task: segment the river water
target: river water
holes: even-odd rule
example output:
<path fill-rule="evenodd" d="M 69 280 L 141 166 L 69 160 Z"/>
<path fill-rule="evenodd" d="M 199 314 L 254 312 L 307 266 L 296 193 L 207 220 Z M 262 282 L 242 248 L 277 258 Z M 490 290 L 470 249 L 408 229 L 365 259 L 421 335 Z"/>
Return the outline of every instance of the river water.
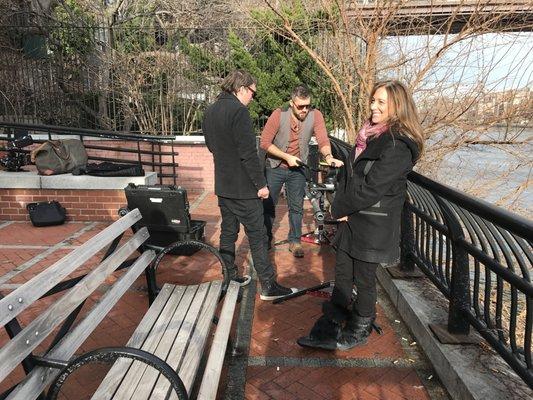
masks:
<path fill-rule="evenodd" d="M 430 177 L 455 188 L 468 192 L 491 203 L 501 206 L 531 219 L 533 215 L 533 190 L 531 183 L 533 168 L 533 128 L 516 128 L 507 133 L 508 138 L 515 133 L 519 134 L 518 140 L 525 143 L 513 145 L 471 145 L 464 147 L 446 156 L 440 165 L 435 175 Z M 505 128 L 493 128 L 479 139 L 485 140 L 496 139 L 503 140 L 505 133 Z M 522 186 L 518 194 L 517 189 Z"/>

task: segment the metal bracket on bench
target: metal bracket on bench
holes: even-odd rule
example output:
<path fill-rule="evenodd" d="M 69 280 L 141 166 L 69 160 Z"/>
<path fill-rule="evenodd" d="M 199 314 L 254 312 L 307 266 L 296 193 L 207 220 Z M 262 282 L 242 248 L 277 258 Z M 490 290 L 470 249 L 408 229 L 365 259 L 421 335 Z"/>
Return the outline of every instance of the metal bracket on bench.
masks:
<path fill-rule="evenodd" d="M 222 289 L 222 294 L 226 293 L 229 284 L 228 273 L 224 262 L 218 250 L 212 246 L 206 243 L 195 240 L 189 240 L 185 241 L 178 241 L 171 244 L 161 250 L 147 271 L 148 274 L 151 274 L 150 281 L 155 283 L 155 288 L 149 288 L 150 305 L 154 301 L 159 291 L 156 284 L 156 271 L 165 255 L 181 247 L 194 247 L 207 250 L 217 258 L 221 265 L 224 279 L 224 283 Z"/>
<path fill-rule="evenodd" d="M 184 385 L 178 374 L 162 359 L 146 351 L 129 347 L 111 347 L 97 349 L 84 354 L 71 361 L 59 374 L 52 383 L 47 395 L 47 400 L 56 400 L 61 388 L 70 374 L 71 374 L 86 364 L 103 362 L 106 363 L 111 363 L 115 361 L 119 358 L 127 358 L 142 362 L 156 369 L 169 380 L 172 387 L 180 400 L 188 400 L 188 395 Z"/>

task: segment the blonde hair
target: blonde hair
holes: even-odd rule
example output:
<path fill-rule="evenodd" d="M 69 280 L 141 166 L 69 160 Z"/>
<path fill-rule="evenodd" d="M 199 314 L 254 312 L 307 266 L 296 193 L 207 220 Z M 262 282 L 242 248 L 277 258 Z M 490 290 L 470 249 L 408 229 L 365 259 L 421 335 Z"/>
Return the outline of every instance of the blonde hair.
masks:
<path fill-rule="evenodd" d="M 388 123 L 392 130 L 397 131 L 402 135 L 406 136 L 413 140 L 417 145 L 421 155 L 424 147 L 425 136 L 419 119 L 418 112 L 411 93 L 404 84 L 396 80 L 386 80 L 375 83 L 370 95 L 370 102 L 377 90 L 384 87 L 387 93 L 389 109 L 392 115 Z"/>

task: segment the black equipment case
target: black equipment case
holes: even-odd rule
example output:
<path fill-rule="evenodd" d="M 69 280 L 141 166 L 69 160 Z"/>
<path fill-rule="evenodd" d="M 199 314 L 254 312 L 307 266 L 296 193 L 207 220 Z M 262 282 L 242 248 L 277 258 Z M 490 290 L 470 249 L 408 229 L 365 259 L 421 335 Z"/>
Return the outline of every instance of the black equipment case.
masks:
<path fill-rule="evenodd" d="M 129 211 L 138 208 L 143 218 L 135 225 L 135 229 L 139 229 L 145 225 L 148 229 L 150 236 L 146 243 L 153 245 L 164 247 L 176 241 L 195 240 L 203 241 L 206 221 L 191 220 L 187 195 L 187 190 L 174 185 L 157 185 L 153 186 L 143 185 L 137 186 L 131 182 L 125 189 L 125 193 Z M 196 249 L 182 249 L 172 254 L 188 255 L 193 254 Z"/>

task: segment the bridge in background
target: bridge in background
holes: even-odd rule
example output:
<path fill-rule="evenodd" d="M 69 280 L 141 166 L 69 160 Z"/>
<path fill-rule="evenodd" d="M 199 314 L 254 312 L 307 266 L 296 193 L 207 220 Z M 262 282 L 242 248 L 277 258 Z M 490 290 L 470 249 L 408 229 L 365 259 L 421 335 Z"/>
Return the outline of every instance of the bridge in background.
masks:
<path fill-rule="evenodd" d="M 474 21 L 477 25 L 481 20 L 487 31 L 528 32 L 533 31 L 533 0 L 466 0 L 454 1 L 440 0 L 434 1 L 423 0 L 421 1 L 412 1 L 399 5 L 382 2 L 365 1 L 363 5 L 359 4 L 349 7 L 348 16 L 354 21 L 374 21 L 379 25 L 384 19 L 389 20 L 387 24 L 388 32 L 390 36 L 458 33 Z"/>

